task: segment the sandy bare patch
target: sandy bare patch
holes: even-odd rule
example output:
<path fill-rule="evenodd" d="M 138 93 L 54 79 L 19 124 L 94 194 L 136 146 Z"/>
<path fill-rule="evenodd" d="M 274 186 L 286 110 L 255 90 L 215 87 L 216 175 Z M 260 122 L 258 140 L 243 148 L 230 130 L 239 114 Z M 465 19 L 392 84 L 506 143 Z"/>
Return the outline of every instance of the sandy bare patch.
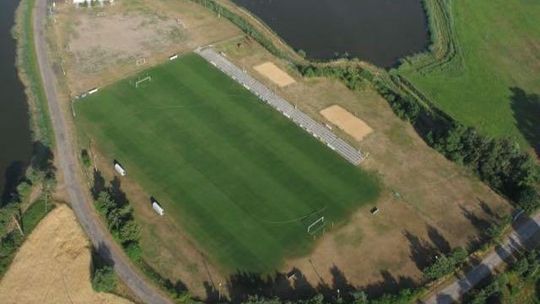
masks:
<path fill-rule="evenodd" d="M 51 24 L 48 33 L 51 44 L 53 58 L 58 62 L 57 73 L 66 77 L 63 83 L 71 96 L 80 94 L 94 87 L 100 87 L 114 82 L 134 73 L 163 62 L 171 55 L 186 53 L 198 47 L 240 35 L 241 31 L 228 22 L 226 18 L 217 18 L 210 10 L 190 1 L 167 1 L 142 0 L 138 1 L 119 1 L 113 6 L 89 9 L 77 9 L 68 3 L 62 4 L 57 3 L 55 11 L 55 22 Z"/>
<path fill-rule="evenodd" d="M 366 123 L 338 105 L 333 105 L 320 111 L 320 114 L 330 122 L 338 127 L 358 141 L 361 141 L 362 139 L 373 131 L 371 127 L 366 124 Z"/>
<path fill-rule="evenodd" d="M 155 51 L 167 47 L 170 43 L 180 42 L 185 34 L 183 26 L 176 21 L 155 15 L 146 15 L 134 13 L 130 15 L 126 14 L 106 15 L 100 18 L 90 14 L 81 14 L 75 28 L 69 47 L 74 56 L 78 66 L 84 72 L 97 72 L 116 62 L 131 61 L 149 56 Z"/>
<path fill-rule="evenodd" d="M 276 84 L 280 87 L 284 87 L 291 84 L 295 83 L 295 80 L 289 75 L 278 67 L 272 62 L 267 62 L 253 67 L 257 72 L 266 77 Z"/>
<path fill-rule="evenodd" d="M 98 293 L 93 290 L 90 281 L 90 271 L 91 255 L 89 243 L 77 222 L 73 213 L 67 206 L 63 205 L 53 210 L 36 228 L 19 250 L 10 268 L 0 283 L 0 303 L 132 303 L 126 300 L 108 293 Z"/>

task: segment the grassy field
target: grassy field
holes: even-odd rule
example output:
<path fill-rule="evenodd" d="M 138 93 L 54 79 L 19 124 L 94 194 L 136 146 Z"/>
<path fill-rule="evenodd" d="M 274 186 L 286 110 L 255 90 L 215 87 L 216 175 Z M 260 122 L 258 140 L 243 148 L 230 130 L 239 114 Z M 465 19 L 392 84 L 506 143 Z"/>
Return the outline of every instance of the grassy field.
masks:
<path fill-rule="evenodd" d="M 119 160 L 127 169 L 129 177 L 139 182 L 149 194 L 155 196 L 164 207 L 168 216 L 174 217 L 208 254 L 229 271 L 242 270 L 262 272 L 271 271 L 281 263 L 283 258 L 307 253 L 314 241 L 306 230 L 308 225 L 318 217 L 324 216 L 328 225 L 342 221 L 354 210 L 377 198 L 379 190 L 378 182 L 368 174 L 348 163 L 281 115 L 262 103 L 253 95 L 196 55 L 189 54 L 174 62 L 165 64 L 144 72 L 152 77 L 152 81 L 137 90 L 133 85 L 133 79 L 124 80 L 76 103 L 77 123 L 107 156 Z"/>
<path fill-rule="evenodd" d="M 403 65 L 399 71 L 432 100 L 437 103 L 440 108 L 465 124 L 479 127 L 481 131 L 494 136 L 512 136 L 524 145 L 535 146 L 540 143 L 540 129 L 533 125 L 540 126 L 540 101 L 531 94 L 540 94 L 540 23 L 537 18 L 540 14 L 540 2 L 531 0 L 480 0 L 476 1 L 452 1 L 451 7 L 459 53 L 450 64 L 438 69 L 416 71 L 415 66 Z M 513 88 L 521 89 L 524 94 Z"/>

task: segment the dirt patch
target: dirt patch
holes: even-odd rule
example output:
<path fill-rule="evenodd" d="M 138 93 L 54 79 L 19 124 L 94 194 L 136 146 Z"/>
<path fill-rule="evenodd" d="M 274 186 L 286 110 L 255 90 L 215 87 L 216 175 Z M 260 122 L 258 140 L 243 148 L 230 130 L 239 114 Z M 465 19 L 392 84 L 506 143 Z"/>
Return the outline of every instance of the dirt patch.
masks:
<path fill-rule="evenodd" d="M 0 283 L 0 303 L 132 303 L 112 294 L 95 292 L 92 288 L 90 281 L 90 272 L 91 256 L 90 245 L 81 228 L 78 224 L 72 211 L 66 205 L 61 205 L 54 210 L 44 219 L 39 224 L 21 247 L 8 271 Z"/>
<path fill-rule="evenodd" d="M 218 18 L 203 7 L 190 1 L 166 1 L 143 0 L 139 1 L 121 1 L 112 6 L 89 8 L 76 8 L 69 3 L 57 4 L 54 13 L 55 22 L 51 24 L 48 34 L 53 49 L 52 53 L 55 60 L 55 69 L 58 75 L 65 79 L 67 88 L 71 96 L 78 95 L 92 88 L 104 86 L 134 73 L 165 61 L 172 55 L 191 51 L 197 47 L 206 45 L 242 34 L 239 30 L 233 26 L 224 18 Z"/>
<path fill-rule="evenodd" d="M 366 136 L 370 134 L 373 130 L 366 123 L 343 108 L 338 105 L 333 105 L 320 111 L 320 114 L 330 122 L 335 125 L 358 141 L 360 141 Z"/>
<path fill-rule="evenodd" d="M 284 87 L 291 84 L 295 83 L 295 80 L 288 74 L 275 65 L 274 63 L 270 62 L 266 62 L 264 63 L 253 67 L 257 72 L 271 80 L 274 83 L 280 87 Z"/>

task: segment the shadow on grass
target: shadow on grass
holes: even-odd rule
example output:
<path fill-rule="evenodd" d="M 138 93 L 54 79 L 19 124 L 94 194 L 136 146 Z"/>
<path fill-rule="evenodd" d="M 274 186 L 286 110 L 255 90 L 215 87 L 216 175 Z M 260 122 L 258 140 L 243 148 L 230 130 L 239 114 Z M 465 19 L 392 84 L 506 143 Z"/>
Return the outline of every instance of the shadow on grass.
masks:
<path fill-rule="evenodd" d="M 395 277 L 387 271 L 381 271 L 382 280 L 376 283 L 359 287 L 353 285 L 349 282 L 341 269 L 334 265 L 330 268 L 331 280 L 327 282 L 320 280 L 316 285 L 312 285 L 301 271 L 295 268 L 286 273 L 276 272 L 266 275 L 249 272 L 239 271 L 228 278 L 226 282 L 216 285 L 211 282 L 204 282 L 206 293 L 205 303 L 220 303 L 228 300 L 232 303 L 242 303 L 253 297 L 272 299 L 278 299 L 282 301 L 296 301 L 312 299 L 317 296 L 323 298 L 325 303 L 351 303 L 362 293 L 370 297 L 376 297 L 386 293 L 397 293 L 404 288 L 414 288 L 418 286 L 412 278 L 406 277 Z"/>
<path fill-rule="evenodd" d="M 511 100 L 511 107 L 516 123 L 516 125 L 522 134 L 535 151 L 538 157 L 540 157 L 540 96 L 534 93 L 530 94 L 519 88 L 513 87 L 509 89 L 512 93 Z"/>

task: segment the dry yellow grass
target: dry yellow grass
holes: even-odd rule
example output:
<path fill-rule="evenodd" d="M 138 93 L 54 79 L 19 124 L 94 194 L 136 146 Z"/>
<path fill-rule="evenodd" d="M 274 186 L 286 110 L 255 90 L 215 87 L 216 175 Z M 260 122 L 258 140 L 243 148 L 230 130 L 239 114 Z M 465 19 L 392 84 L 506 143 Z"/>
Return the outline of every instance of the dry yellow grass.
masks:
<path fill-rule="evenodd" d="M 295 80 L 289 75 L 278 67 L 272 62 L 267 62 L 253 67 L 257 72 L 266 77 L 280 87 L 284 87 L 291 84 L 295 83 Z"/>
<path fill-rule="evenodd" d="M 358 141 L 360 141 L 366 136 L 370 134 L 373 130 L 365 122 L 358 118 L 348 111 L 338 105 L 333 105 L 320 111 L 320 114 L 331 123 L 335 125 Z"/>
<path fill-rule="evenodd" d="M 0 283 L 0 302 L 5 304 L 14 303 L 53 303 L 57 304 L 64 303 L 97 303 L 101 304 L 110 303 L 132 303 L 124 299 L 108 293 L 99 293 L 93 290 L 90 281 L 90 270 L 91 256 L 90 245 L 81 228 L 78 224 L 72 211 L 67 206 L 63 205 L 53 210 L 35 229 L 22 246 L 16 256 L 10 268 Z"/>

